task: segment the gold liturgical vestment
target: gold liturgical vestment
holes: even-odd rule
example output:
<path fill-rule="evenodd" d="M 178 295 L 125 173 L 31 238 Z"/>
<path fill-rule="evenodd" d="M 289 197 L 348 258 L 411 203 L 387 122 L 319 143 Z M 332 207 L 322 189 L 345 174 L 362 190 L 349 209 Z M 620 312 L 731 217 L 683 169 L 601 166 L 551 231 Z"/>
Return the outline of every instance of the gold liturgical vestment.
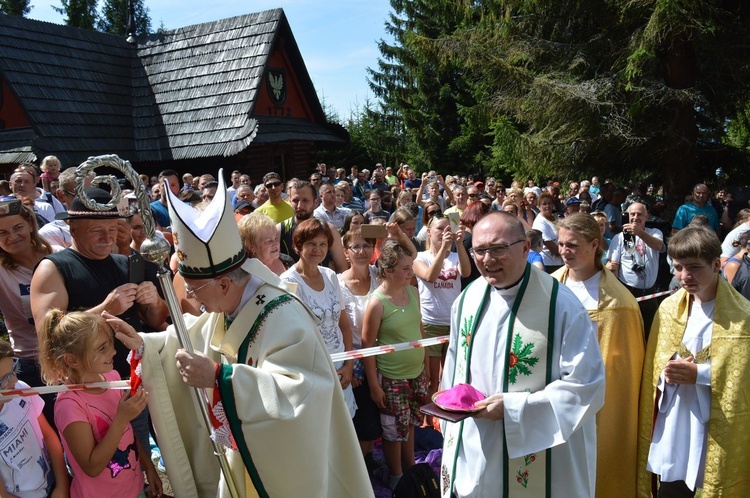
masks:
<path fill-rule="evenodd" d="M 708 438 L 702 498 L 750 496 L 750 381 L 750 303 L 724 280 L 717 276 L 718 285 L 710 348 L 711 376 L 711 406 L 708 424 Z M 690 296 L 685 290 L 680 290 L 661 304 L 652 326 L 645 361 L 641 394 L 638 449 L 639 467 L 638 497 L 648 498 L 652 496 L 652 475 L 646 469 L 653 425 L 656 386 L 663 368 L 675 353 L 684 349 L 682 341 L 688 318 Z"/>
<path fill-rule="evenodd" d="M 596 414 L 597 428 L 597 455 L 596 498 L 632 498 L 636 494 L 637 466 L 638 401 L 645 350 L 642 316 L 636 300 L 632 295 L 607 268 L 603 268 L 599 280 L 598 306 L 596 310 L 588 310 L 590 318 L 594 322 L 605 368 L 606 385 L 604 407 Z M 553 277 L 565 284 L 569 270 L 564 267 L 554 273 Z"/>

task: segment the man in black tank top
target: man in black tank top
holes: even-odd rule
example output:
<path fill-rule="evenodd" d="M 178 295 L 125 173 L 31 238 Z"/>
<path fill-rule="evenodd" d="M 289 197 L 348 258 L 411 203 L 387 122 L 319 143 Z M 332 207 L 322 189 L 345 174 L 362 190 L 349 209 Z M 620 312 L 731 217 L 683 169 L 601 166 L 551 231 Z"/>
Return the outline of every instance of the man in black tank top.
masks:
<path fill-rule="evenodd" d="M 160 297 L 153 282 L 148 281 L 137 284 L 128 282 L 128 257 L 112 253 L 117 232 L 117 220 L 120 216 L 116 209 L 110 212 L 91 212 L 76 197 L 68 212 L 59 214 L 57 218 L 67 220 L 70 225 L 72 240 L 71 247 L 47 257 L 38 264 L 32 277 L 31 305 L 35 323 L 40 325 L 47 311 L 52 308 L 100 313 L 106 311 L 125 320 L 138 330 L 143 330 L 145 325 L 154 330 L 163 330 L 168 311 L 166 305 Z M 123 348 L 115 357 L 115 368 L 123 378 L 129 377 L 129 366 L 127 362 L 127 351 Z M 110 198 L 109 194 L 98 188 L 88 188 L 87 195 L 100 203 L 107 203 Z"/>
<path fill-rule="evenodd" d="M 293 249 L 292 239 L 294 230 L 300 222 L 310 219 L 317 204 L 317 193 L 314 187 L 310 182 L 301 180 L 294 180 L 289 187 L 289 200 L 296 215 L 276 225 L 280 236 L 280 252 L 289 255 L 296 263 L 299 259 L 299 255 Z M 333 269 L 339 273 L 345 271 L 348 267 L 344 254 L 340 236 L 334 236 L 334 240 L 322 265 Z M 329 227 L 334 234 L 338 234 L 338 230 L 329 222 Z"/>

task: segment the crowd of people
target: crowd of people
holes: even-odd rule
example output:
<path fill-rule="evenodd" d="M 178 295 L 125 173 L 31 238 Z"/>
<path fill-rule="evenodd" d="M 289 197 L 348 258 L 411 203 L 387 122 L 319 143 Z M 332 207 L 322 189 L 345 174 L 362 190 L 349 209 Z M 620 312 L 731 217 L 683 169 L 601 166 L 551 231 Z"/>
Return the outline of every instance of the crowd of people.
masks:
<path fill-rule="evenodd" d="M 415 430 L 434 427 L 444 438 L 439 478 L 442 497 L 481 497 L 502 489 L 502 496 L 608 497 L 659 496 L 749 496 L 750 476 L 741 465 L 750 447 L 739 435 L 748 428 L 750 408 L 743 375 L 750 372 L 747 323 L 750 313 L 750 208 L 730 217 L 731 196 L 698 183 L 670 221 L 660 191 L 649 184 L 617 185 L 613 181 L 523 182 L 415 171 L 408 165 L 345 170 L 320 164 L 307 178 L 285 179 L 269 171 L 255 187 L 250 176 L 233 170 L 226 185 L 221 171 L 196 175 L 169 170 L 141 178 L 151 199 L 149 215 L 126 190 L 117 208 L 93 212 L 75 193 L 75 167 L 64 170 L 52 155 L 42 160 L 41 175 L 33 164 L 20 165 L 10 177 L 10 195 L 0 198 L 0 306 L 11 343 L 0 342 L 0 388 L 112 381 L 130 377 L 132 360 L 142 361 L 143 386 L 129 395 L 103 389 L 0 401 L 0 448 L 12 456 L 0 462 L 0 497 L 91 496 L 95 493 L 158 497 L 163 491 L 150 451 L 155 435 L 176 496 L 228 495 L 232 480 L 242 496 L 293 496 L 304 488 L 314 496 L 372 496 L 371 478 L 394 490 L 415 462 Z M 153 215 L 158 235 L 170 242 L 173 283 L 196 353 L 181 351 L 152 262 L 134 279 L 133 264 L 145 236 L 143 217 Z M 454 423 L 420 411 L 437 396 L 468 383 L 485 397 L 465 409 L 469 417 Z M 194 432 L 198 416 L 188 391 L 191 387 L 211 389 L 212 438 L 228 448 L 231 476 L 221 475 L 206 435 Z M 449 343 L 332 363 L 329 355 L 358 349 L 446 336 Z M 85 178 L 86 195 L 104 204 L 112 197 Z M 29 424 L 34 434 L 18 446 L 19 433 Z M 375 458 L 375 442 L 381 441 L 384 461 Z M 295 464 L 293 475 L 278 469 Z"/>

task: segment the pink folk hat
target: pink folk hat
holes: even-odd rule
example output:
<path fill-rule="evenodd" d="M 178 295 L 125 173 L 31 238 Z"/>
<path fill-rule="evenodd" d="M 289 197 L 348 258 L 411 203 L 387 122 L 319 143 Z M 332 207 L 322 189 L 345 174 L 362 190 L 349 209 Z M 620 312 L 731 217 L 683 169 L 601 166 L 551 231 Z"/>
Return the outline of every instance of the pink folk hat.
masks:
<path fill-rule="evenodd" d="M 459 384 L 449 389 L 438 392 L 433 396 L 433 402 L 439 407 L 445 410 L 452 411 L 476 411 L 474 404 L 478 401 L 485 399 L 486 396 L 469 384 Z"/>

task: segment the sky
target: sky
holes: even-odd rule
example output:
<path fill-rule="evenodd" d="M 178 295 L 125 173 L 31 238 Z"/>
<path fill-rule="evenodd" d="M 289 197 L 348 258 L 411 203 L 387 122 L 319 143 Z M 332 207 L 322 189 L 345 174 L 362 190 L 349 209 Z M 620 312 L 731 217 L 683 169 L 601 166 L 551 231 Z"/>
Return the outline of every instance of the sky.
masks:
<path fill-rule="evenodd" d="M 321 102 L 336 113 L 344 121 L 373 96 L 367 85 L 366 68 L 376 68 L 379 54 L 376 42 L 382 38 L 389 39 L 385 34 L 384 24 L 390 10 L 389 0 L 252 0 L 144 0 L 152 21 L 152 29 L 157 30 L 162 24 L 166 30 L 277 8 L 283 8 L 305 63 Z M 63 16 L 53 10 L 52 5 L 60 6 L 59 0 L 31 0 L 32 9 L 27 18 L 63 24 Z"/>

